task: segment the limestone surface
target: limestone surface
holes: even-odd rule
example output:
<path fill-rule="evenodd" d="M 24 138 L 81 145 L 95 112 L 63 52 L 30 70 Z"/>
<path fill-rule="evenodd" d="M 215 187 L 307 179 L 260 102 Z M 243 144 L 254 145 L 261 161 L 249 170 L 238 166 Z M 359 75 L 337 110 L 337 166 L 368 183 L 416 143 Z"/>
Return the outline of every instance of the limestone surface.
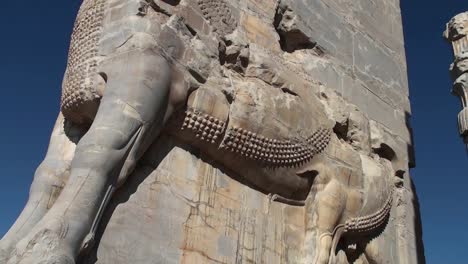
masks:
<path fill-rule="evenodd" d="M 0 263 L 16 264 L 49 263 L 311 263 L 315 264 L 382 263 L 424 263 L 417 200 L 409 173 L 414 161 L 409 123 L 410 110 L 399 1 L 293 0 L 84 0 L 75 23 L 62 90 L 61 108 L 46 157 L 36 173 L 28 203 L 17 221 L 0 243 Z"/>

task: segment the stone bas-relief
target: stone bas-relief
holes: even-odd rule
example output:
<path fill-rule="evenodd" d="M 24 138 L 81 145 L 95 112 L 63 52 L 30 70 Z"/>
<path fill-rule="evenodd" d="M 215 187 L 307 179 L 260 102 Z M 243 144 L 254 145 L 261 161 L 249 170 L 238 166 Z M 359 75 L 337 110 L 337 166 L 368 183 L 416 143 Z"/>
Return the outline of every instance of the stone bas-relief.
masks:
<path fill-rule="evenodd" d="M 63 86 L 61 107 L 46 156 L 36 172 L 29 199 L 21 215 L 0 243 L 0 263 L 273 263 L 417 263 L 417 247 L 411 243 L 417 235 L 412 222 L 417 213 L 409 209 L 411 190 L 408 168 L 411 158 L 408 152 L 408 128 L 396 123 L 387 123 L 391 118 L 380 119 L 359 103 L 360 96 L 348 97 L 333 85 L 334 80 L 355 87 L 386 82 L 402 90 L 405 84 L 399 73 L 382 76 L 349 68 L 346 51 L 338 49 L 341 39 L 337 39 L 334 48 L 327 36 L 318 36 L 311 25 L 318 22 L 323 32 L 334 32 L 327 23 L 307 19 L 308 7 L 321 8 L 345 35 L 350 25 L 332 15 L 337 3 L 327 6 L 319 1 L 308 1 L 306 6 L 296 1 L 236 1 L 84 0 L 75 23 Z M 393 95 L 395 106 L 390 114 L 392 118 L 409 107 L 404 95 Z M 317 65 L 333 65 L 342 76 L 319 79 L 330 73 L 325 67 L 319 77 L 315 72 Z M 387 7 L 399 15 L 399 8 L 392 3 Z M 354 5 L 349 10 L 362 10 L 362 6 Z M 379 71 L 371 67 L 364 71 Z M 387 54 L 379 50 L 374 54 Z"/>
<path fill-rule="evenodd" d="M 447 24 L 447 28 L 443 36 L 452 44 L 455 60 L 450 69 L 451 75 L 454 81 L 452 93 L 460 98 L 462 105 L 462 109 L 458 116 L 459 132 L 465 143 L 468 151 L 468 87 L 467 83 L 468 71 L 468 35 L 467 37 L 468 29 L 468 13 L 464 12 L 456 16 Z"/>

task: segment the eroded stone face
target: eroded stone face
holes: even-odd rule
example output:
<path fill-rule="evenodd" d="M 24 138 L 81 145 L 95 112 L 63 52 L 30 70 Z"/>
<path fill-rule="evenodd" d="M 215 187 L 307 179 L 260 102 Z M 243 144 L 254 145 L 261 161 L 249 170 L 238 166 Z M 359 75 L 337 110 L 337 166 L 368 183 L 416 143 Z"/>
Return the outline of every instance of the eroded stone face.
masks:
<path fill-rule="evenodd" d="M 411 156 L 408 152 L 410 132 L 405 119 L 409 109 L 405 79 L 403 47 L 401 32 L 388 32 L 387 24 L 401 25 L 400 12 L 394 2 L 379 1 L 375 4 L 386 10 L 378 24 L 366 15 L 369 7 L 350 0 L 346 9 L 334 1 L 181 0 L 86 0 L 82 4 L 73 33 L 62 98 L 62 114 L 70 125 L 83 129 L 92 124 L 86 135 L 78 134 L 75 160 L 62 175 L 65 189 L 60 197 L 55 190 L 50 208 L 63 226 L 73 223 L 68 233 L 55 235 L 59 240 L 34 249 L 21 247 L 10 257 L 9 263 L 28 263 L 31 258 L 21 261 L 22 256 L 40 256 L 50 260 L 56 257 L 52 244 L 65 251 L 62 255 L 82 263 L 352 263 L 356 260 L 365 263 L 418 263 L 418 244 L 402 235 L 415 232 L 407 216 L 411 210 L 411 183 L 408 173 Z M 94 166 L 98 168 L 87 183 L 97 178 L 109 189 L 94 187 L 80 197 L 82 187 L 71 177 Z M 39 236 L 27 237 L 26 242 L 41 244 L 46 240 Z M 80 258 L 66 251 L 67 247 L 81 253 Z M 13 234 L 8 241 L 20 240 Z M 61 203 L 72 209 L 62 210 Z M 83 214 L 88 221 L 78 221 Z M 57 123 L 59 132 L 63 121 Z"/>
<path fill-rule="evenodd" d="M 458 40 L 466 35 L 468 28 L 468 15 L 465 11 L 465 13 L 461 13 L 452 18 L 447 25 L 447 28 L 443 35 L 450 41 L 454 41 Z"/>

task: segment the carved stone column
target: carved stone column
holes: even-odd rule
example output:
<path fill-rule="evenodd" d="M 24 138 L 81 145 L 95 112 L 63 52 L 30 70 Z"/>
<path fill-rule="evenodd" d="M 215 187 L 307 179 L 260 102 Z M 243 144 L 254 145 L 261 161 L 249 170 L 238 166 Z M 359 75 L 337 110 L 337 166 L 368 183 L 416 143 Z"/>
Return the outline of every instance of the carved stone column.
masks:
<path fill-rule="evenodd" d="M 464 141 L 468 149 L 468 74 L 468 35 L 467 37 L 468 29 L 468 11 L 454 16 L 447 25 L 447 29 L 444 33 L 444 37 L 451 42 L 455 59 L 450 68 L 451 75 L 454 82 L 453 85 L 452 93 L 460 98 L 462 105 L 462 109 L 458 115 L 459 132 Z"/>

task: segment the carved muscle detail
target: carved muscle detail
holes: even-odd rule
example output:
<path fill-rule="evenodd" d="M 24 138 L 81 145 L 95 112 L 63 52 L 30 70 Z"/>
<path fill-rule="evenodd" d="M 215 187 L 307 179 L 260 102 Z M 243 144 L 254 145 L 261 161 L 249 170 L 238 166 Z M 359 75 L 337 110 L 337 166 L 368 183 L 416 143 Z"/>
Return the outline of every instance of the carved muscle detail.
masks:
<path fill-rule="evenodd" d="M 393 189 L 392 189 L 383 207 L 373 214 L 359 217 L 348 220 L 345 224 L 345 232 L 350 233 L 369 233 L 375 231 L 379 229 L 386 224 L 386 222 L 390 214 L 393 202 Z"/>
<path fill-rule="evenodd" d="M 98 57 L 98 43 L 100 38 L 104 16 L 104 12 L 106 0 L 85 0 L 80 9 L 75 23 L 72 35 L 66 72 L 64 79 L 61 103 L 61 107 L 62 111 L 66 117 L 80 112 L 80 109 L 87 103 L 94 101 L 100 97 L 97 92 L 93 82 L 92 76 L 97 73 L 97 67 L 99 62 Z"/>
<path fill-rule="evenodd" d="M 214 144 L 220 144 L 220 148 L 231 152 L 239 154 L 245 158 L 254 160 L 268 166 L 277 167 L 283 167 L 296 166 L 308 161 L 316 155 L 321 153 L 328 146 L 331 136 L 331 130 L 320 128 L 307 140 L 295 142 L 291 140 L 279 140 L 265 137 L 256 133 L 237 127 L 229 128 L 225 133 L 226 127 L 226 123 L 214 117 L 194 108 L 188 108 L 185 114 L 182 130 L 189 129 L 198 139 Z M 225 132 L 222 142 L 220 136 Z"/>
<path fill-rule="evenodd" d="M 236 29 L 237 25 L 237 19 L 233 15 L 231 9 L 227 3 L 223 0 L 198 0 L 198 4 L 202 12 L 204 17 L 211 25 L 214 31 L 222 35 L 227 35 L 231 33 Z"/>
<path fill-rule="evenodd" d="M 112 238 L 122 231 L 137 237 L 138 232 L 109 228 L 122 212 L 109 208 L 109 203 L 118 188 L 131 188 L 122 192 L 123 198 L 152 177 L 164 188 L 166 178 L 180 177 L 170 194 L 183 198 L 170 208 L 176 208 L 175 216 L 182 214 L 194 203 L 204 204 L 208 194 L 210 208 L 223 219 L 227 208 L 228 223 L 240 219 L 249 230 L 251 219 L 259 216 L 272 227 L 258 234 L 270 242 L 264 246 L 283 252 L 292 252 L 291 256 L 274 255 L 271 262 L 328 264 L 348 261 L 334 261 L 333 256 L 342 248 L 350 261 L 386 228 L 393 203 L 392 176 L 406 169 L 406 165 L 396 168 L 391 166 L 407 159 L 392 145 L 397 136 L 383 129 L 325 83 L 319 75 L 325 70 L 314 65 L 324 63 L 332 67 L 341 65 L 340 50 L 325 57 L 315 39 L 316 33 L 325 34 L 328 28 L 314 32 L 305 22 L 307 11 L 296 12 L 300 1 L 158 0 L 81 0 L 82 4 L 74 25 L 62 90 L 61 111 L 45 162 L 52 164 L 52 169 L 40 170 L 35 178 L 32 197 L 14 230 L 22 231 L 13 234 L 6 247 L 0 246 L 0 264 L 7 258 L 25 258 L 17 263 L 59 263 L 92 262 L 97 255 L 86 253 L 101 251 L 107 237 Z M 205 238 L 216 243 L 193 249 L 207 254 L 206 260 L 233 262 L 227 255 L 251 260 L 251 252 L 229 252 L 239 236 L 234 232 L 223 237 L 222 230 L 215 228 Z M 457 81 L 459 94 L 465 94 L 468 77 L 468 39 L 462 25 L 453 30 L 455 52 L 459 55 L 454 72 L 467 75 Z M 150 205 L 158 199 L 149 199 L 143 211 L 164 218 L 167 210 Z M 158 186 L 149 190 L 140 187 L 134 201 L 160 192 Z M 174 221 L 174 230 L 193 227 L 200 219 L 193 218 L 184 222 Z M 468 125 L 468 111 L 460 114 L 460 129 L 465 132 Z M 197 239 L 199 231 L 185 232 L 183 241 Z M 227 252 L 212 251 L 220 237 Z M 145 239 L 156 243 L 164 238 L 155 233 Z M 185 254 L 181 262 L 194 262 L 198 257 Z M 106 262 L 133 262 L 129 253 L 129 258 Z M 341 138 L 333 134 L 335 127 L 342 134 Z M 145 230 L 159 223 L 147 222 Z M 125 182 L 130 176 L 135 178 L 126 187 Z M 241 236 L 258 235 L 248 231 Z M 97 234 L 99 228 L 107 232 Z M 339 76 L 348 75 L 340 71 Z M 350 82 L 360 81 L 346 78 Z"/>

